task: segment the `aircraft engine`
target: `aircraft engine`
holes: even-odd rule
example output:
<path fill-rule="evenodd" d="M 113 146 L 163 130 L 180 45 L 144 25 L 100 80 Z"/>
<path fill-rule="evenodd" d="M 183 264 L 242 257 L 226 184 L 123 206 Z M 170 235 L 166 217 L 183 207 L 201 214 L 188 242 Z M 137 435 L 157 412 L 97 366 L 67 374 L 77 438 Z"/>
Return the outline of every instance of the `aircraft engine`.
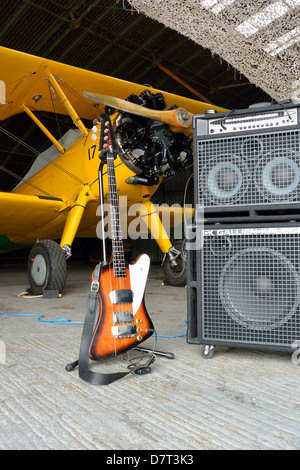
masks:
<path fill-rule="evenodd" d="M 155 181 L 160 177 L 166 178 L 184 170 L 188 162 L 192 162 L 192 152 L 191 145 L 192 139 L 181 133 L 176 133 L 170 130 L 168 126 L 160 121 L 147 118 L 121 111 L 119 115 L 116 124 L 115 133 L 118 145 L 123 154 L 122 157 L 127 166 L 137 174 Z M 166 107 L 165 99 L 161 93 L 154 94 L 146 90 L 138 96 L 133 94 L 128 97 L 127 101 L 133 102 L 151 109 L 162 110 Z"/>

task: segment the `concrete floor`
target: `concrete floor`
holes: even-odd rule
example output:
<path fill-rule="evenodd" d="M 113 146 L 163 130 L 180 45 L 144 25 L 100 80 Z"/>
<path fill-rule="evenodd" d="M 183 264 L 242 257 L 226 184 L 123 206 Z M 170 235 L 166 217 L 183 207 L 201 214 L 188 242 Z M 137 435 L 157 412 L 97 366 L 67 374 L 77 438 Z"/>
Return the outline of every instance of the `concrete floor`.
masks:
<path fill-rule="evenodd" d="M 77 358 L 83 324 L 67 324 L 57 325 L 39 322 L 36 317 L 0 316 L 0 449 L 88 449 L 111 450 L 152 450 L 243 449 L 262 450 L 266 449 L 293 450 L 300 448 L 300 367 L 293 363 L 289 354 L 262 352 L 254 350 L 218 348 L 211 360 L 200 358 L 200 346 L 187 344 L 185 336 L 166 338 L 161 335 L 183 335 L 186 329 L 186 289 L 162 285 L 163 276 L 160 267 L 152 266 L 145 295 L 147 308 L 159 336 L 157 348 L 175 353 L 175 360 L 157 357 L 149 375 L 138 376 L 131 374 L 107 386 L 91 386 L 79 378 L 77 369 L 67 374 L 64 366 Z M 83 322 L 90 283 L 89 278 L 94 265 L 70 266 L 67 286 L 61 299 L 23 298 L 17 296 L 28 287 L 26 266 L 0 266 L 0 309 L 3 313 L 44 315 L 44 319 L 64 318 Z M 105 363 L 110 370 L 125 370 L 127 364 L 120 356 Z M 153 347 L 153 338 L 144 343 L 146 347 Z"/>

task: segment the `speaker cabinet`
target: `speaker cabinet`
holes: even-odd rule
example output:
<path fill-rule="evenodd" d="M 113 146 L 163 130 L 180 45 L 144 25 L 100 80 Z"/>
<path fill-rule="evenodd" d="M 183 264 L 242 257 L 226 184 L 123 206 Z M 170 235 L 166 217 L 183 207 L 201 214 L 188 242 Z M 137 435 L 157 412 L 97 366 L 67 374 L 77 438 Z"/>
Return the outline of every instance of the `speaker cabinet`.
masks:
<path fill-rule="evenodd" d="M 291 102 L 284 105 L 270 105 L 256 106 L 227 113 L 209 113 L 194 117 L 194 138 L 195 202 L 204 208 L 204 216 L 206 220 L 226 221 L 226 218 L 251 221 L 266 220 L 266 216 L 272 222 L 276 216 L 278 220 L 300 217 L 300 106 Z"/>
<path fill-rule="evenodd" d="M 196 251 L 188 251 L 188 280 L 187 287 L 188 309 L 188 342 L 202 345 L 238 347 L 292 351 L 295 347 L 295 342 L 300 340 L 300 224 L 264 224 L 239 224 L 239 226 L 233 225 L 206 226 L 201 232 L 201 240 L 202 248 Z"/>

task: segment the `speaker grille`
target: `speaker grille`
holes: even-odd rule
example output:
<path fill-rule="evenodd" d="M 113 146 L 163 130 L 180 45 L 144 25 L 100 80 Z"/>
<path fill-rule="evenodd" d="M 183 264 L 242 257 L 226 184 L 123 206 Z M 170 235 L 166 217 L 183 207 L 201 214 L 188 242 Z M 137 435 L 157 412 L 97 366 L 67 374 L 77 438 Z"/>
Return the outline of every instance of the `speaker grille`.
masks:
<path fill-rule="evenodd" d="M 215 207 L 230 206 L 234 209 L 243 205 L 247 206 L 264 205 L 264 207 L 285 203 L 300 203 L 300 135 L 299 130 L 252 135 L 234 135 L 230 137 L 198 140 L 196 164 L 198 176 L 198 187 L 197 202 L 207 209 Z"/>
<path fill-rule="evenodd" d="M 288 233 L 292 229 L 276 228 L 256 228 L 248 229 L 234 229 L 204 230 L 203 248 L 200 252 L 201 266 L 201 340 L 208 344 L 214 344 L 214 341 L 261 344 L 291 348 L 294 341 L 300 339 L 300 328 L 299 307 L 300 303 L 299 248 L 300 227 L 296 229 L 298 233 Z"/>

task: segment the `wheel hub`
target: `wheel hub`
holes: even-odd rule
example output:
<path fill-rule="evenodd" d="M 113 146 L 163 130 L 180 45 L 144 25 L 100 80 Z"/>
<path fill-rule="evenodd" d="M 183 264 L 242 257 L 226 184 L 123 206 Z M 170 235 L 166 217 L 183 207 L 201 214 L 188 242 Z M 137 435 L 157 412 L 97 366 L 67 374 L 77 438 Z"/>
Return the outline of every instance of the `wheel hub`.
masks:
<path fill-rule="evenodd" d="M 37 254 L 33 260 L 32 261 L 31 271 L 32 277 L 34 281 L 37 285 L 42 285 L 45 281 L 47 272 L 45 259 L 44 258 L 41 254 Z"/>
<path fill-rule="evenodd" d="M 178 260 L 177 258 L 175 264 L 171 265 L 171 269 L 173 273 L 174 276 L 179 276 L 183 273 L 185 269 L 185 265 L 184 261 L 180 258 Z"/>

